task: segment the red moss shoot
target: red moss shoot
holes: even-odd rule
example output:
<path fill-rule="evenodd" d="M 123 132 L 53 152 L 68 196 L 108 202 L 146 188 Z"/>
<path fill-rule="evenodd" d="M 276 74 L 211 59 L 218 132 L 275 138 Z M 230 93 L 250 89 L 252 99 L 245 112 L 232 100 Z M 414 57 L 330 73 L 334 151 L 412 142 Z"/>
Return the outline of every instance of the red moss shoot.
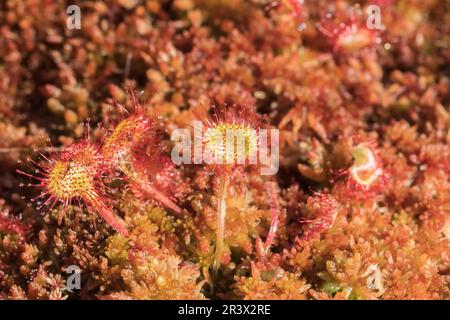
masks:
<path fill-rule="evenodd" d="M 46 164 L 42 166 L 33 161 L 37 168 L 35 171 L 36 175 L 17 170 L 18 173 L 22 174 L 38 181 L 35 186 L 42 190 L 40 194 L 30 201 L 38 201 L 38 211 L 46 205 L 52 210 L 57 203 L 62 203 L 64 213 L 66 208 L 70 205 L 76 203 L 81 207 L 81 201 L 83 201 L 89 211 L 93 211 L 99 213 L 108 225 L 117 231 L 128 236 L 128 231 L 123 220 L 115 214 L 110 206 L 108 206 L 108 198 L 103 184 L 101 178 L 104 173 L 104 163 L 98 146 L 85 139 L 67 148 L 58 156 L 48 158 L 43 155 L 40 155 L 46 160 Z"/>
<path fill-rule="evenodd" d="M 390 6 L 394 4 L 394 0 L 372 0 L 368 2 L 370 3 L 369 4 L 377 5 L 381 7 L 385 7 Z"/>
<path fill-rule="evenodd" d="M 269 11 L 271 9 L 279 7 L 281 4 L 286 6 L 288 9 L 292 11 L 292 14 L 294 18 L 298 24 L 298 29 L 299 31 L 303 30 L 306 26 L 304 22 L 304 11 L 303 7 L 304 3 L 304 0 L 290 0 L 280 1 L 272 0 L 274 1 L 270 1 L 265 7 L 265 10 Z"/>
<path fill-rule="evenodd" d="M 313 220 L 308 221 L 306 228 L 301 236 L 298 241 L 300 245 L 313 239 L 317 237 L 326 230 L 332 226 L 334 222 L 340 207 L 338 202 L 333 196 L 329 194 L 318 193 L 308 198 L 307 203 L 307 207 L 315 216 Z"/>
<path fill-rule="evenodd" d="M 305 28 L 303 13 L 303 8 L 304 0 L 288 0 L 292 8 L 294 16 L 298 24 L 298 29 L 301 30 Z"/>
<path fill-rule="evenodd" d="M 20 238 L 21 240 L 25 240 L 26 235 L 29 229 L 18 220 L 11 217 L 5 216 L 3 216 L 0 212 L 0 232 L 5 233 L 12 233 L 17 234 Z"/>

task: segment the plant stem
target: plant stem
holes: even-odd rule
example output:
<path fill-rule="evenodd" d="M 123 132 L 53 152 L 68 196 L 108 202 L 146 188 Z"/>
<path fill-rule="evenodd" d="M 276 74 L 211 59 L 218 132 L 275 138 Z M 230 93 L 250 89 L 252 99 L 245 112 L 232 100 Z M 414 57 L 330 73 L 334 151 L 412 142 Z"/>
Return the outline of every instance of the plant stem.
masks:
<path fill-rule="evenodd" d="M 264 254 L 265 254 L 269 251 L 272 244 L 276 235 L 279 223 L 279 206 L 277 197 L 275 189 L 273 183 L 270 182 L 266 185 L 268 185 L 268 191 L 270 199 L 271 207 L 271 223 L 268 235 L 265 242 L 264 247 Z"/>
<path fill-rule="evenodd" d="M 219 188 L 217 216 L 216 242 L 214 262 L 214 269 L 217 270 L 220 264 L 221 256 L 223 252 L 224 246 L 225 226 L 226 220 L 227 206 L 226 202 L 227 196 L 227 192 L 229 181 L 229 176 L 225 171 L 225 174 L 221 174 L 219 178 Z"/>
<path fill-rule="evenodd" d="M 121 169 L 130 177 L 130 178 L 137 189 L 138 189 L 143 193 L 157 201 L 161 203 L 165 207 L 169 209 L 179 217 L 181 217 L 183 212 L 181 208 L 173 201 L 167 196 L 149 183 L 148 178 L 145 174 L 139 171 L 133 172 L 129 167 L 125 167 Z"/>
<path fill-rule="evenodd" d="M 35 149 L 28 147 L 13 147 L 9 148 L 0 148 L 0 154 L 8 154 L 14 152 L 35 151 L 43 153 L 54 152 L 59 152 L 63 151 L 64 148 L 62 147 L 51 147 L 33 148 Z"/>
<path fill-rule="evenodd" d="M 182 215 L 182 209 L 177 205 L 168 197 L 163 193 L 158 190 L 149 184 L 144 183 L 142 186 L 146 193 L 153 197 L 154 199 L 158 201 L 162 204 L 167 208 L 174 212 L 177 216 L 181 217 Z"/>
<path fill-rule="evenodd" d="M 116 215 L 111 208 L 107 207 L 103 202 L 97 199 L 94 198 L 90 199 L 85 199 L 85 202 L 88 208 L 91 208 L 99 213 L 106 223 L 112 227 L 116 231 L 127 237 L 129 236 L 129 231 L 127 230 L 126 223 L 123 219 Z"/>

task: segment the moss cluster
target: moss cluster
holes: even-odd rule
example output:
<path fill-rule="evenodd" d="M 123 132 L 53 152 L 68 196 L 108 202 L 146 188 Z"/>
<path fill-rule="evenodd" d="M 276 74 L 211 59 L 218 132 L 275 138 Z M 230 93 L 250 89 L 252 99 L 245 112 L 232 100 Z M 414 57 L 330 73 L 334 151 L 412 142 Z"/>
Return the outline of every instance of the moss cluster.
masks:
<path fill-rule="evenodd" d="M 364 12 L 365 1 L 305 1 L 301 18 L 306 28 L 299 31 L 297 18 L 289 1 L 249 0 L 126 0 L 80 1 L 82 30 L 69 30 L 66 26 L 66 6 L 65 1 L 9 0 L 0 3 L 0 276 L 0 298 L 13 299 L 450 299 L 450 5 L 440 0 L 400 0 L 381 6 L 383 30 L 366 32 L 362 15 L 355 15 L 356 45 L 346 33 L 346 46 L 341 51 L 338 42 L 315 26 L 348 24 L 348 9 Z M 58 206 L 42 215 L 29 200 L 40 190 L 19 187 L 29 182 L 15 173 L 16 168 L 31 167 L 24 159 L 39 160 L 34 149 L 42 152 L 63 150 L 85 135 L 81 122 L 91 121 L 94 140 L 121 120 L 111 98 L 127 107 L 134 103 L 124 88 L 135 89 L 148 112 L 162 118 L 161 131 L 169 134 L 177 127 L 186 127 L 196 116 L 195 108 L 237 104 L 259 115 L 280 132 L 280 169 L 276 176 L 262 176 L 251 167 L 240 170 L 227 186 L 224 250 L 217 270 L 213 270 L 219 196 L 217 176 L 205 165 L 185 165 L 177 168 L 170 185 L 183 214 L 174 216 L 119 181 L 110 181 L 109 194 L 114 200 L 114 211 L 126 221 L 129 236 L 120 235 L 85 207 L 71 206 L 62 214 Z M 378 183 L 360 186 L 351 174 L 360 145 L 372 152 Z M 276 235 L 267 253 L 260 250 L 259 243 L 268 236 L 274 204 L 267 194 L 267 185 L 272 183 L 279 213 Z M 81 290 L 66 291 L 67 269 L 74 264 L 81 269 Z M 170 156 L 170 138 L 164 136 L 160 152 Z M 156 172 L 145 171 L 153 181 L 158 180 Z"/>

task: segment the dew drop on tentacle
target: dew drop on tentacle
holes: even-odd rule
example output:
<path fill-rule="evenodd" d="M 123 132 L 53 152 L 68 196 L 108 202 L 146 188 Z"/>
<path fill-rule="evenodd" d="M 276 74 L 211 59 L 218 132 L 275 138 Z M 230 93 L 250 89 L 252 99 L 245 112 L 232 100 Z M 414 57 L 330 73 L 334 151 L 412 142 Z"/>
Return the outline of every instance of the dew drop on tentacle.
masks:
<path fill-rule="evenodd" d="M 307 27 L 306 23 L 299 23 L 297 26 L 297 31 L 302 32 L 300 31 L 304 31 Z"/>

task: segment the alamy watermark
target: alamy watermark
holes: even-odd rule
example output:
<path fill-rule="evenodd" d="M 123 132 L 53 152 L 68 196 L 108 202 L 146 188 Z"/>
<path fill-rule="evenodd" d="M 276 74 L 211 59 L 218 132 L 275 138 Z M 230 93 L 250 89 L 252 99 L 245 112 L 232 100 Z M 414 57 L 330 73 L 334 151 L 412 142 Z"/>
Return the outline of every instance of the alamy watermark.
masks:
<path fill-rule="evenodd" d="M 67 267 L 65 271 L 68 275 L 65 286 L 66 287 L 62 288 L 63 291 L 67 291 L 71 293 L 75 290 L 80 290 L 81 288 L 81 270 L 79 266 L 75 265 L 69 265 L 71 266 Z"/>
<path fill-rule="evenodd" d="M 71 5 L 67 7 L 66 12 L 67 16 L 66 21 L 66 25 L 67 29 L 72 30 L 80 30 L 81 28 L 81 10 L 79 6 L 77 5 Z"/>
<path fill-rule="evenodd" d="M 381 23 L 381 9 L 379 5 L 372 4 L 367 6 L 366 10 L 367 18 L 366 23 L 366 27 L 371 30 L 385 30 L 385 26 Z M 72 30 L 81 30 L 81 8 L 77 5 L 69 5 L 66 10 L 67 17 L 66 20 L 66 25 L 67 29 Z"/>
<path fill-rule="evenodd" d="M 366 12 L 368 16 L 366 23 L 366 27 L 371 30 L 384 30 L 385 26 L 381 23 L 381 8 L 377 5 L 369 5 L 366 10 Z"/>

